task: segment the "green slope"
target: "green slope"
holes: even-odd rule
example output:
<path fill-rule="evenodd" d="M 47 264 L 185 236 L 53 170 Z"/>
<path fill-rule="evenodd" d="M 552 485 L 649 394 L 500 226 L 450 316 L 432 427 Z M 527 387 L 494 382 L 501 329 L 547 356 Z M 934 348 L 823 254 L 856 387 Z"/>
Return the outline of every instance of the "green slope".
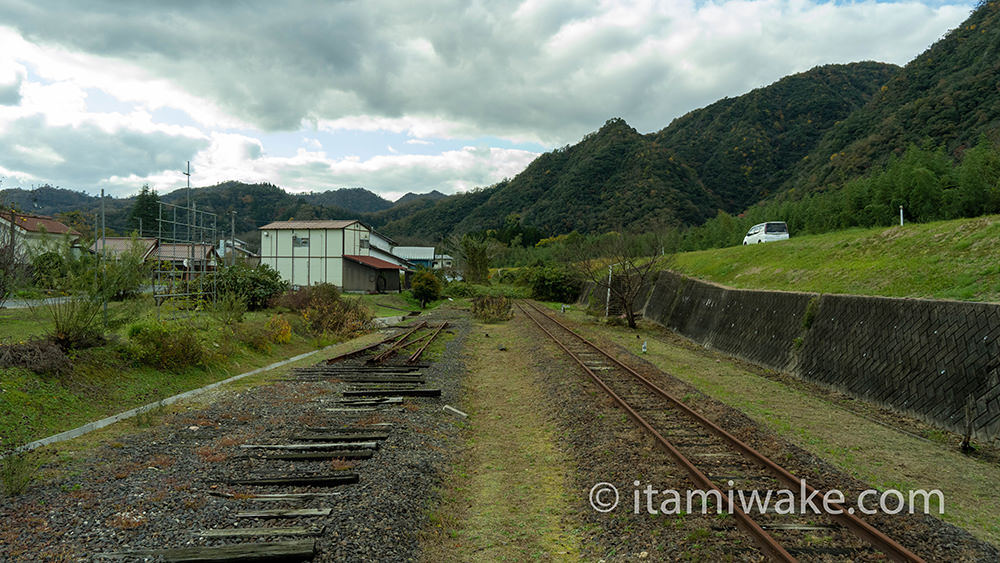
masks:
<path fill-rule="evenodd" d="M 694 169 L 705 186 L 723 200 L 723 209 L 730 212 L 743 209 L 778 189 L 788 178 L 791 167 L 813 150 L 825 132 L 870 100 L 875 93 L 900 70 L 899 66 L 875 62 L 863 62 L 844 65 L 826 65 L 786 77 L 767 87 L 759 88 L 737 98 L 727 98 L 679 118 L 654 136 L 657 143 L 675 150 L 679 158 Z"/>
<path fill-rule="evenodd" d="M 733 287 L 830 293 L 985 301 L 1000 302 L 1000 214 L 983 217 L 885 228 L 857 229 L 791 238 L 787 241 L 676 254 L 674 269 L 685 274 Z"/>
<path fill-rule="evenodd" d="M 853 113 L 829 131 L 813 151 L 796 165 L 785 188 L 810 188 L 839 184 L 863 174 L 874 164 L 884 163 L 892 154 L 898 155 L 911 143 L 920 145 L 928 141 L 935 146 L 943 146 L 957 158 L 983 134 L 994 141 L 1000 134 L 1000 91 L 997 87 L 997 74 L 1000 70 L 1000 1 L 982 2 L 966 21 L 909 63 L 886 84 L 867 105 Z"/>

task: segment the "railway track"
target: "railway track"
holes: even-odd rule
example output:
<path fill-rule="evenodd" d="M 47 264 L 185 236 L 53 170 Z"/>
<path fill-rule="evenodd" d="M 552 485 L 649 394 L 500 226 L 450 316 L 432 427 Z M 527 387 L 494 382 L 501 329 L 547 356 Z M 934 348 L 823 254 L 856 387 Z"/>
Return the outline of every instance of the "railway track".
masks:
<path fill-rule="evenodd" d="M 919 562 L 921 558 L 860 518 L 846 502 L 827 502 L 825 506 L 831 512 L 805 513 L 798 511 L 744 511 L 742 499 L 757 494 L 759 499 L 769 491 L 791 490 L 795 492 L 795 507 L 801 506 L 802 491 L 807 498 L 822 498 L 824 491 L 818 491 L 782 467 L 703 416 L 606 351 L 592 343 L 530 302 L 518 303 L 519 310 L 571 357 L 659 446 L 675 460 L 702 491 L 717 491 L 723 506 L 708 507 L 712 512 L 719 511 L 730 514 L 739 526 L 767 556 L 776 561 L 831 560 Z"/>
<path fill-rule="evenodd" d="M 335 426 L 297 426 L 283 429 L 281 438 L 236 445 L 244 454 L 226 460 L 240 476 L 217 480 L 208 495 L 223 498 L 235 505 L 233 527 L 192 530 L 193 543 L 213 542 L 209 545 L 141 549 L 97 554 L 98 560 L 130 560 L 154 558 L 167 561 L 189 562 L 307 561 L 321 554 L 317 539 L 325 534 L 324 526 L 315 525 L 314 518 L 329 517 L 334 509 L 331 500 L 342 493 L 329 491 L 360 483 L 364 473 L 346 469 L 361 460 L 371 459 L 391 435 L 394 423 L 368 422 L 361 424 L 361 420 L 391 410 L 401 413 L 404 398 L 433 398 L 441 396 L 441 389 L 425 387 L 426 377 L 423 371 L 429 364 L 417 363 L 430 344 L 448 325 L 447 321 L 433 327 L 422 321 L 402 332 L 376 343 L 311 366 L 294 368 L 280 381 L 309 384 L 328 383 L 337 390 L 324 396 L 320 409 Z M 388 362 L 404 351 L 410 352 L 408 357 Z M 274 521 L 301 525 L 272 525 Z M 309 502 L 323 506 L 302 507 Z M 239 522 L 254 522 L 249 526 L 235 524 Z"/>

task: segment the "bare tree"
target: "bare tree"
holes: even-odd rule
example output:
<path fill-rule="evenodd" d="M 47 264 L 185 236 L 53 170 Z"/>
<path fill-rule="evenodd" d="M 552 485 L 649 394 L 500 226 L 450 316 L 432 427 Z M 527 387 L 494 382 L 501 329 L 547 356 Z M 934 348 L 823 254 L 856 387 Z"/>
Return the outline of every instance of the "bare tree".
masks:
<path fill-rule="evenodd" d="M 15 225 L 17 214 L 13 206 L 7 208 L 0 202 L 0 226 L 4 227 L 0 229 L 0 307 L 4 304 L 8 298 L 22 281 L 27 272 L 27 260 L 24 245 L 19 243 Z"/>
<path fill-rule="evenodd" d="M 594 248 L 577 247 L 578 257 L 571 263 L 582 279 L 593 282 L 606 304 L 606 312 L 619 306 L 629 327 L 634 329 L 642 306 L 640 298 L 651 285 L 657 272 L 667 267 L 672 257 L 666 251 L 673 251 L 671 241 L 665 240 L 663 236 L 652 234 L 638 235 L 618 233 L 608 233 Z"/>

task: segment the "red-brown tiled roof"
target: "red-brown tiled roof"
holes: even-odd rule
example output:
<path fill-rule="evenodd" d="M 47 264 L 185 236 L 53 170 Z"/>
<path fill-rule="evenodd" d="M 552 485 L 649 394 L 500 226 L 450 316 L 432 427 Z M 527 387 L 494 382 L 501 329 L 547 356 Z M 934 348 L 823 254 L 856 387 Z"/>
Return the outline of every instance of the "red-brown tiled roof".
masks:
<path fill-rule="evenodd" d="M 51 217 L 45 216 L 15 213 L 15 225 L 27 232 L 45 232 L 53 234 L 68 234 L 74 236 L 80 236 L 80 233 Z M 0 217 L 9 223 L 11 219 L 11 212 L 2 212 Z"/>
<path fill-rule="evenodd" d="M 355 255 L 344 255 L 345 258 L 364 265 L 380 270 L 406 270 L 406 268 L 381 259 L 369 256 Z"/>

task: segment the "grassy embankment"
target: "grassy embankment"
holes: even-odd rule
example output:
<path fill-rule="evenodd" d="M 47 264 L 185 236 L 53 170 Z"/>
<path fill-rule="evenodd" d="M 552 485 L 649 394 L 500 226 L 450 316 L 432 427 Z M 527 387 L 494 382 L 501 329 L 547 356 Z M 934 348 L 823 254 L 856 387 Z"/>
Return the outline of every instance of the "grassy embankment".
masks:
<path fill-rule="evenodd" d="M 195 313 L 185 319 L 170 321 L 167 325 L 172 333 L 187 331 L 195 336 L 194 343 L 198 350 L 176 350 L 173 357 L 197 354 L 200 359 L 171 369 L 136 360 L 134 348 L 127 335 L 129 325 L 155 321 L 156 309 L 148 302 L 131 312 L 128 323 L 108 332 L 108 343 L 102 346 L 74 351 L 68 354 L 73 366 L 70 372 L 58 374 L 39 374 L 24 368 L 0 368 L 0 436 L 15 443 L 38 439 L 138 406 L 148 403 L 327 345 L 332 339 L 312 337 L 296 323 L 297 330 L 292 330 L 286 343 L 267 338 L 265 326 L 276 311 L 248 312 L 243 321 L 230 329 L 207 313 Z M 15 309 L 0 311 L 0 342 L 16 342 L 51 332 L 52 324 L 44 310 Z M 112 312 L 129 304 L 111 304 Z M 285 314 L 289 321 L 295 314 Z"/>
<path fill-rule="evenodd" d="M 818 235 L 794 236 L 787 241 L 676 254 L 671 268 L 682 273 L 732 287 L 797 291 L 984 301 L 1000 301 L 1000 215 L 975 218 L 869 229 L 852 229 Z"/>

